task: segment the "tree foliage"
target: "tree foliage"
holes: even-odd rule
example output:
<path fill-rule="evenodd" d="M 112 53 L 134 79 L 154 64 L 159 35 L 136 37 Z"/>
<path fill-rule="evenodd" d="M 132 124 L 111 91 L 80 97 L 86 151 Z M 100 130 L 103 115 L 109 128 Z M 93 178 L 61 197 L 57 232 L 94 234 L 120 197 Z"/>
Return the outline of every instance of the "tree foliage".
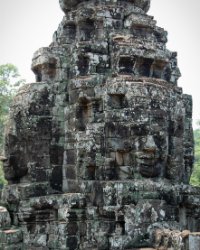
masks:
<path fill-rule="evenodd" d="M 190 180 L 190 183 L 195 186 L 200 186 L 200 129 L 196 129 L 195 131 L 194 129 L 194 133 L 195 149 L 195 161 L 193 173 Z"/>
<path fill-rule="evenodd" d="M 6 121 L 9 111 L 9 107 L 13 97 L 16 92 L 16 91 L 21 85 L 25 83 L 25 80 L 21 79 L 18 70 L 16 66 L 12 64 L 2 64 L 4 65 L 0 65 L 0 155 L 4 154 L 3 153 L 4 135 L 4 130 Z M 5 183 L 5 180 L 3 176 L 2 164 L 0 162 L 0 186 L 2 185 L 1 184 Z"/>

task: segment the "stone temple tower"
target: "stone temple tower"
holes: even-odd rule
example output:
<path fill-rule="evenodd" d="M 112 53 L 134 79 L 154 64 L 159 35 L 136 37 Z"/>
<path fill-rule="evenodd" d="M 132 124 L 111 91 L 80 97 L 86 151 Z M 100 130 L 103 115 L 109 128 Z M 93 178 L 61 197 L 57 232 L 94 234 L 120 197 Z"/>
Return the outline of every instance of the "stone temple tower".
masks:
<path fill-rule="evenodd" d="M 60 5 L 65 15 L 57 30 L 49 47 L 39 49 L 33 56 L 32 69 L 36 77 L 36 82 L 23 86 L 16 96 L 12 105 L 6 133 L 4 168 L 8 185 L 2 190 L 0 213 L 0 249 L 59 250 L 113 250 L 149 248 L 155 249 L 198 250 L 200 242 L 199 234 L 194 232 L 200 231 L 200 189 L 189 186 L 193 162 L 192 103 L 191 96 L 183 94 L 177 83 L 180 74 L 177 64 L 176 53 L 166 49 L 167 33 L 161 28 L 157 27 L 153 17 L 146 14 L 149 8 L 150 0 L 60 0 Z"/>

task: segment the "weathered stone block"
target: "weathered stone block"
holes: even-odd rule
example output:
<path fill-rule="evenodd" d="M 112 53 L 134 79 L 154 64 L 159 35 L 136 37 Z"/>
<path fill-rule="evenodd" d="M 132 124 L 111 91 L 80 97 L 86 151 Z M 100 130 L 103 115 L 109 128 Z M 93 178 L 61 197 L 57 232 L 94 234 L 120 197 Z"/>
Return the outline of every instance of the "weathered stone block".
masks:
<path fill-rule="evenodd" d="M 10 229 L 8 230 L 0 231 L 0 242 L 3 243 L 7 244 L 8 245 L 16 244 L 17 243 L 22 242 L 23 238 L 23 234 L 21 230 L 17 229 Z"/>
<path fill-rule="evenodd" d="M 0 206 L 0 228 L 5 229 L 10 227 L 11 225 L 11 220 L 10 215 L 8 211 L 5 207 Z"/>

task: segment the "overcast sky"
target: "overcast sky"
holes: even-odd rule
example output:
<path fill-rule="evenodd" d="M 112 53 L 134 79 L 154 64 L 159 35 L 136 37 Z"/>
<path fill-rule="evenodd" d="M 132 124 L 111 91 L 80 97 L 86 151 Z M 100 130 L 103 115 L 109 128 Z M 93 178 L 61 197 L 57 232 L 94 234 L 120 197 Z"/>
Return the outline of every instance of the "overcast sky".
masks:
<path fill-rule="evenodd" d="M 58 0 L 0 0 L 0 64 L 8 63 L 12 63 L 17 66 L 20 72 L 21 76 L 29 82 L 34 81 L 34 76 L 30 69 L 31 61 L 33 53 L 40 47 L 48 46 L 51 42 L 53 33 L 57 28 L 62 19 L 63 14 L 60 9 Z M 179 81 L 179 86 L 183 88 L 184 93 L 193 95 L 193 111 L 194 127 L 196 127 L 196 120 L 200 118 L 200 93 L 199 89 L 200 81 L 200 49 L 200 30 L 199 26 L 200 20 L 200 0 L 151 0 L 151 7 L 149 14 L 154 16 L 157 21 L 158 26 L 162 27 L 168 31 L 168 49 L 178 52 L 178 62 L 182 75 Z"/>

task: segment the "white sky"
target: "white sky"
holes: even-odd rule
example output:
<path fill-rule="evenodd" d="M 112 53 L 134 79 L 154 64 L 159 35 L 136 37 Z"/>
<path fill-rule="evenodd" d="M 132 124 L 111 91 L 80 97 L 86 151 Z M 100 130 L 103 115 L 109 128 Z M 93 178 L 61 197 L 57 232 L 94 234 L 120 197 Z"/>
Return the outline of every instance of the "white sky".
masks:
<path fill-rule="evenodd" d="M 41 47 L 47 46 L 51 43 L 53 33 L 57 28 L 62 19 L 63 14 L 60 9 L 58 0 L 0 0 L 0 64 L 11 63 L 17 66 L 22 77 L 29 82 L 34 81 L 34 76 L 30 69 L 32 56 L 35 51 Z M 178 61 L 182 76 L 179 80 L 179 86 L 183 88 L 184 93 L 193 95 L 193 119 L 194 129 L 196 126 L 196 120 L 200 118 L 200 95 L 199 91 L 200 77 L 200 48 L 200 30 L 199 26 L 200 18 L 200 0 L 151 0 L 151 7 L 149 14 L 154 16 L 157 21 L 158 26 L 162 27 L 168 31 L 168 49 L 178 52 Z"/>

